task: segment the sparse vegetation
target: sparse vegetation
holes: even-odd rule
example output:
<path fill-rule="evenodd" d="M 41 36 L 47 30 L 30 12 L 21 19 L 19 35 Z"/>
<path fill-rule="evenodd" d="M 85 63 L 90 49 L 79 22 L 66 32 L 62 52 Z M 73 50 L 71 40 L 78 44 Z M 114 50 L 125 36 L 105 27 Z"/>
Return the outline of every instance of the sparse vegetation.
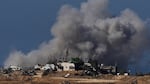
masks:
<path fill-rule="evenodd" d="M 77 70 L 81 70 L 83 67 L 84 63 L 82 59 L 78 58 L 72 58 L 71 62 L 75 64 L 75 69 Z"/>

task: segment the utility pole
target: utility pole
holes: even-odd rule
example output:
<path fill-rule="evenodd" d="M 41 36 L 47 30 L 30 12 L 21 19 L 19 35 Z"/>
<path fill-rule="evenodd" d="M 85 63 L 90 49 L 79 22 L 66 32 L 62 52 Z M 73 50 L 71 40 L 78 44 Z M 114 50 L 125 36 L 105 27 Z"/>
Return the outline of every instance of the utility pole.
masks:
<path fill-rule="evenodd" d="M 69 52 L 69 48 L 66 48 L 65 54 L 65 58 L 64 61 L 68 61 Z"/>

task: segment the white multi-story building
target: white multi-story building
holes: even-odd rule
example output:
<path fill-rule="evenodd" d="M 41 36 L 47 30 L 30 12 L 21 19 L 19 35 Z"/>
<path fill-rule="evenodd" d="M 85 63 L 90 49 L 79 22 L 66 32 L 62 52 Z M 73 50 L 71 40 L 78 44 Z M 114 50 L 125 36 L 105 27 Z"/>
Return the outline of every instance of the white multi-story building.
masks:
<path fill-rule="evenodd" d="M 76 64 L 67 62 L 64 62 L 60 63 L 56 63 L 61 66 L 63 71 L 75 71 L 75 65 Z"/>

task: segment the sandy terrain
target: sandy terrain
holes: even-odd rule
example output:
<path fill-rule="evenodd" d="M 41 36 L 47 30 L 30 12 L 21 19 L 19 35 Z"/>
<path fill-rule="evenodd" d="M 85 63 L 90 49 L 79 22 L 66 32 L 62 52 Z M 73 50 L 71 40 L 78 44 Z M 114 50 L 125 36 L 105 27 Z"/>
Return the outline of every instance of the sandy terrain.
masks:
<path fill-rule="evenodd" d="M 39 75 L 33 76 L 24 76 L 19 73 L 20 72 L 15 72 L 15 73 L 7 75 L 2 75 L 1 73 L 0 78 L 0 84 L 150 84 L 150 76 L 123 76 L 119 75 L 121 76 L 107 75 L 102 75 L 97 77 L 85 76 L 79 76 L 73 75 L 81 72 L 60 72 L 52 73 L 46 76 L 41 76 L 41 73 L 37 74 Z M 65 73 L 66 74 L 68 73 L 72 74 L 67 78 L 64 78 Z"/>

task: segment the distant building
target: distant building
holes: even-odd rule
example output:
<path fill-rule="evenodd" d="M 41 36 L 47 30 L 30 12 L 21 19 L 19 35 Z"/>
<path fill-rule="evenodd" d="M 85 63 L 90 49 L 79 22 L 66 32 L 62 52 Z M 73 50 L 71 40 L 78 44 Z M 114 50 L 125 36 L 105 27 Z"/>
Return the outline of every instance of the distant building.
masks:
<path fill-rule="evenodd" d="M 128 76 L 130 74 L 126 72 L 126 73 L 123 74 L 126 76 Z"/>
<path fill-rule="evenodd" d="M 54 64 L 48 64 L 44 65 L 41 69 L 42 70 L 50 70 L 55 71 L 55 69 L 56 69 Z"/>
<path fill-rule="evenodd" d="M 14 71 L 21 70 L 21 67 L 13 65 L 10 65 L 9 68 Z"/>
<path fill-rule="evenodd" d="M 91 63 L 84 63 L 84 66 L 92 67 Z"/>
<path fill-rule="evenodd" d="M 51 69 L 50 64 L 47 64 L 42 67 L 41 66 L 41 70 L 50 70 Z"/>
<path fill-rule="evenodd" d="M 100 66 L 100 72 L 103 74 L 110 74 L 108 73 L 112 74 L 116 74 L 117 72 L 117 67 L 115 66 L 106 66 L 102 64 Z"/>
<path fill-rule="evenodd" d="M 42 66 L 43 65 L 38 64 L 34 66 L 34 69 L 37 70 L 41 70 Z"/>
<path fill-rule="evenodd" d="M 61 69 L 63 71 L 75 71 L 75 65 L 76 64 L 67 62 L 63 62 L 61 63 L 57 63 L 59 67 L 60 67 L 62 68 L 58 68 Z"/>

